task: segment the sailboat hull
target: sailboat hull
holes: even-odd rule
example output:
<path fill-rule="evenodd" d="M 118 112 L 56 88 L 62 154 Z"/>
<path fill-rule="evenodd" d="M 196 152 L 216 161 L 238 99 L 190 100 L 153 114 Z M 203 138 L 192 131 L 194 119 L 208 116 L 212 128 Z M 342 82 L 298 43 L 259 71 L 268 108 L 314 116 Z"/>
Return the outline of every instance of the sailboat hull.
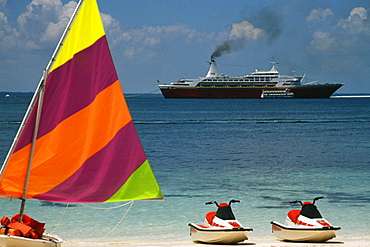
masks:
<path fill-rule="evenodd" d="M 14 236 L 4 235 L 0 235 L 0 246 L 3 247 L 26 247 L 24 246 L 31 247 L 61 247 L 63 242 L 62 239 L 55 235 L 47 234 L 43 234 L 43 235 L 42 239 L 33 239 L 24 237 Z"/>

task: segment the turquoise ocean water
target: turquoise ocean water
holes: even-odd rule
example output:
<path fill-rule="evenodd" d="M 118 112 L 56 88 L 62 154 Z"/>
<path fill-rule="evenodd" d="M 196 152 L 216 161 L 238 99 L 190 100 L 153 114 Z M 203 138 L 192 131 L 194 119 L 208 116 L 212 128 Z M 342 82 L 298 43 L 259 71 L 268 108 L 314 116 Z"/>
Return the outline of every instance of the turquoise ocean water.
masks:
<path fill-rule="evenodd" d="M 270 221 L 275 220 L 284 223 L 287 211 L 298 208 L 288 203 L 294 200 L 310 201 L 317 196 L 326 197 L 316 203 L 323 216 L 333 224 L 342 227 L 337 236 L 344 238 L 357 238 L 368 237 L 368 222 L 370 215 L 370 98 L 300 99 L 257 99 L 239 100 L 165 99 L 160 95 L 133 96 L 127 94 L 127 100 L 134 122 L 150 163 L 167 201 L 136 201 L 121 223 L 103 241 L 190 240 L 188 222 L 202 223 L 207 212 L 215 209 L 215 205 L 204 205 L 208 201 L 227 202 L 231 199 L 240 199 L 241 203 L 233 204 L 234 214 L 244 226 L 253 228 L 250 239 L 272 237 Z M 108 210 L 94 209 L 78 204 L 69 205 L 66 210 L 66 204 L 54 204 L 36 201 L 28 201 L 25 213 L 46 224 L 46 230 L 71 241 L 99 241 L 121 220 L 129 206 Z M 6 98 L 0 95 L 0 161 L 4 160 L 30 99 L 31 95 L 19 95 Z M 3 215 L 10 216 L 18 212 L 20 204 L 18 200 L 0 200 L 0 208 Z M 90 204 L 94 207 L 107 208 L 119 206 L 124 203 Z"/>

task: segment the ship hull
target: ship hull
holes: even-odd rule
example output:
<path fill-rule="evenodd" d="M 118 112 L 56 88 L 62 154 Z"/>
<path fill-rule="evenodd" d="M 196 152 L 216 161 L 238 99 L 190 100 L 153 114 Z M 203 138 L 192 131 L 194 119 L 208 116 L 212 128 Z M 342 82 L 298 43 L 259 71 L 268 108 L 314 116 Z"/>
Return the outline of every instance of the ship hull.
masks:
<path fill-rule="evenodd" d="M 164 87 L 159 88 L 165 98 L 235 98 L 233 99 L 242 98 L 263 98 L 262 95 L 264 91 L 275 90 L 273 91 L 279 90 L 284 91 L 288 89 L 289 91 L 294 93 L 293 98 L 329 98 L 334 92 L 340 88 L 344 84 L 320 84 L 316 85 L 304 85 L 292 87 L 234 87 L 236 88 L 228 87 L 170 87 L 172 86 Z"/>

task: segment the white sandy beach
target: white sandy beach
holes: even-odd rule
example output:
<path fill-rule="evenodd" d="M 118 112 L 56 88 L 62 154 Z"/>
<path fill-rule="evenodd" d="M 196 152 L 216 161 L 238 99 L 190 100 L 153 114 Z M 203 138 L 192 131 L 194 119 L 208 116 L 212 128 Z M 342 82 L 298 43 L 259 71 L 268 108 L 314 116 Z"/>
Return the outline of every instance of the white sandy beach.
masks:
<path fill-rule="evenodd" d="M 268 238 L 264 239 L 253 239 L 245 241 L 236 245 L 220 245 L 206 244 L 196 243 L 190 240 L 188 241 L 150 241 L 120 242 L 74 242 L 76 243 L 65 241 L 62 246 L 67 247 L 92 246 L 106 247 L 117 246 L 145 246 L 149 247 L 151 246 L 155 247 L 160 246 L 180 246 L 184 247 L 189 246 L 189 247 L 200 246 L 247 246 L 270 247 L 329 247 L 348 246 L 353 247 L 362 246 L 360 247 L 368 246 L 370 247 L 370 238 L 362 239 L 357 238 L 350 239 L 346 239 L 342 238 L 334 239 L 324 243 L 295 243 L 285 242 L 279 241 L 273 238 Z"/>

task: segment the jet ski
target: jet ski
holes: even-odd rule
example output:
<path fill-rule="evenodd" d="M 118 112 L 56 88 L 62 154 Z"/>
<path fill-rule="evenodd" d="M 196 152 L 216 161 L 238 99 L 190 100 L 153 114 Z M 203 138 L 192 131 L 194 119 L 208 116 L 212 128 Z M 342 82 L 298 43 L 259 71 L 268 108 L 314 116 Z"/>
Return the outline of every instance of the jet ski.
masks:
<path fill-rule="evenodd" d="M 289 203 L 293 204 L 300 203 L 301 207 L 301 210 L 292 210 L 288 212 L 286 220 L 285 225 L 275 221 L 271 221 L 272 227 L 272 231 L 275 237 L 282 240 L 286 241 L 301 242 L 324 242 L 333 238 L 336 237 L 336 233 L 340 228 L 329 223 L 320 213 L 315 204 L 317 200 L 324 198 L 325 197 L 317 197 L 311 202 L 302 202 L 298 200 Z"/>
<path fill-rule="evenodd" d="M 190 234 L 194 242 L 199 242 L 217 244 L 235 244 L 247 240 L 252 229 L 243 227 L 241 223 L 236 219 L 233 213 L 230 205 L 233 203 L 240 202 L 239 200 L 233 200 L 228 203 L 221 203 L 219 204 L 215 201 L 207 202 L 206 205 L 213 204 L 217 206 L 217 212 L 208 212 L 205 217 L 205 222 L 203 225 L 191 223 L 189 223 L 190 230 Z"/>

